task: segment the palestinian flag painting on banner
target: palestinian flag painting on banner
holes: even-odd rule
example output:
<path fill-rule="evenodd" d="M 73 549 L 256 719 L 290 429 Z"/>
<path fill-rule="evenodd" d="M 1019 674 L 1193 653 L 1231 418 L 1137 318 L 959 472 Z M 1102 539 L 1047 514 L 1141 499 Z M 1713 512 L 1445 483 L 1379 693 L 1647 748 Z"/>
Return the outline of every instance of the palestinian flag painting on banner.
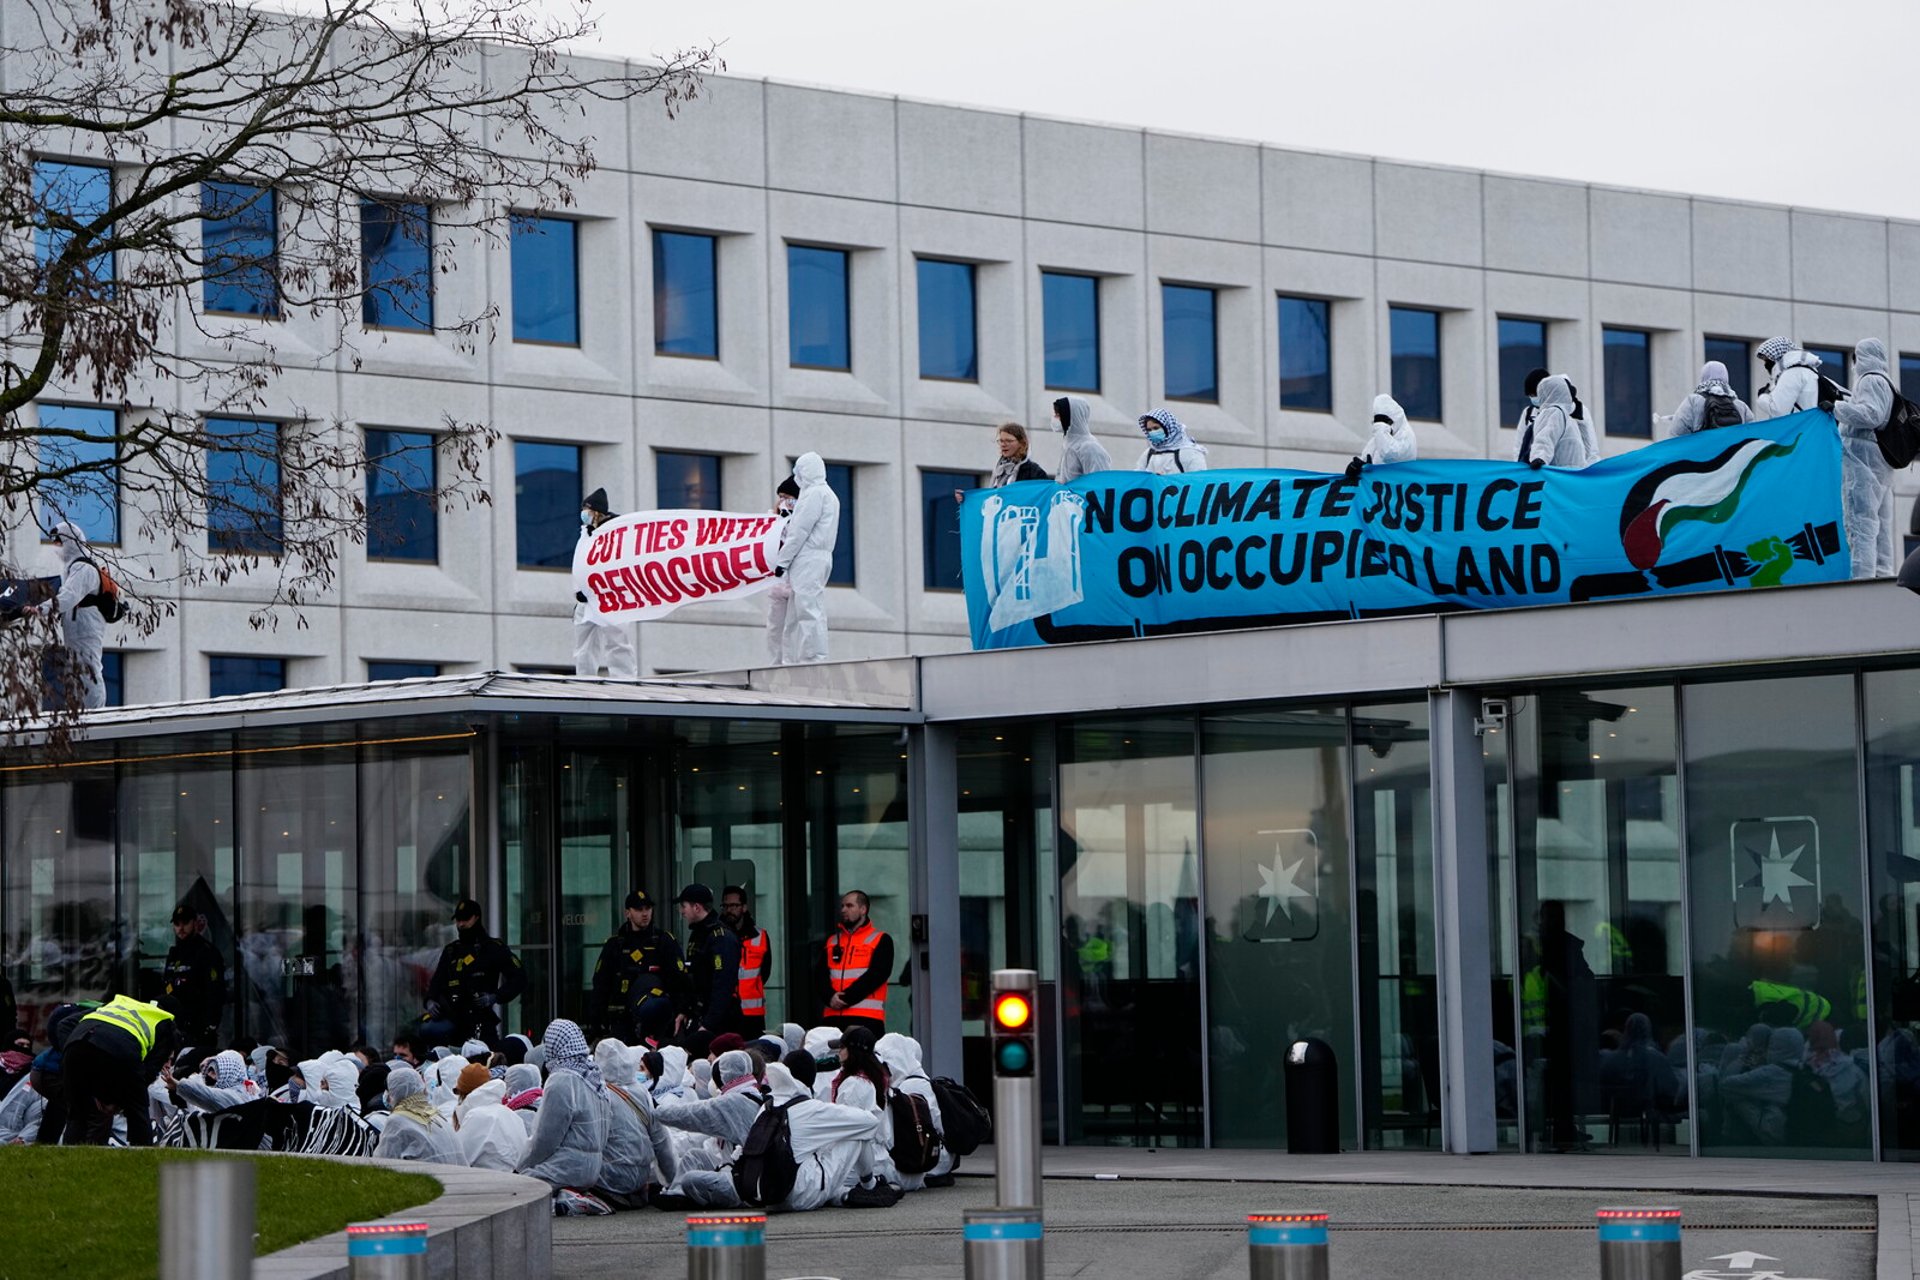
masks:
<path fill-rule="evenodd" d="M 1796 442 L 1753 439 L 1737 442 L 1709 460 L 1684 459 L 1663 465 L 1645 475 L 1630 489 L 1621 516 L 1621 540 L 1631 564 L 1642 571 L 1657 565 L 1669 531 L 1690 520 L 1723 525 L 1737 512 L 1749 480 L 1764 461 L 1793 454 Z"/>

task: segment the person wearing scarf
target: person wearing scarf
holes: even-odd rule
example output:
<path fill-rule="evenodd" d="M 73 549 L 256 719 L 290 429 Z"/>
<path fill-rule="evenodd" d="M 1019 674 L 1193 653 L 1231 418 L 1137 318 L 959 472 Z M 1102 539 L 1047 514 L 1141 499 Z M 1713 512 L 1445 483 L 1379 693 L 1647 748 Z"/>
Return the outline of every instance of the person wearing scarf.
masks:
<path fill-rule="evenodd" d="M 1753 412 L 1735 393 L 1731 386 L 1726 366 L 1721 361 L 1707 361 L 1701 368 L 1697 385 L 1671 415 L 1654 415 L 1655 437 L 1666 438 L 1687 435 L 1719 425 L 1742 425 L 1753 421 Z M 1715 421 L 1732 416 L 1734 421 Z"/>
<path fill-rule="evenodd" d="M 1184 425 L 1166 408 L 1158 408 L 1139 418 L 1139 426 L 1148 444 L 1136 466 L 1135 470 L 1164 475 L 1181 474 L 1207 470 L 1206 449 L 1191 439 Z"/>
<path fill-rule="evenodd" d="M 386 1094 L 391 1112 L 373 1154 L 378 1158 L 424 1161 L 464 1166 L 465 1160 L 451 1124 L 430 1101 L 424 1081 L 418 1072 L 409 1067 L 397 1067 L 388 1072 Z"/>
<path fill-rule="evenodd" d="M 541 1041 L 546 1051 L 547 1079 L 529 1149 L 517 1172 L 545 1181 L 556 1193 L 564 1191 L 588 1192 L 599 1182 L 611 1124 L 610 1101 L 599 1071 L 590 1056 L 584 1035 L 573 1021 L 562 1019 L 550 1023 Z"/>
<path fill-rule="evenodd" d="M 993 469 L 988 487 L 997 488 L 1019 481 L 1052 479 L 1047 472 L 1030 458 L 1030 445 L 1025 428 L 1020 423 L 1006 422 L 998 428 L 997 439 L 998 457 Z"/>

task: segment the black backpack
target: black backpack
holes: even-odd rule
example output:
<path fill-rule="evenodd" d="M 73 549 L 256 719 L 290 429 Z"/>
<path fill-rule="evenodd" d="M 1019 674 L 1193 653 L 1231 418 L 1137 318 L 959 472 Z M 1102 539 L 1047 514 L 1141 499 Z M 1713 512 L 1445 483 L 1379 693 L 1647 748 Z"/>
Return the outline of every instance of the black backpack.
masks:
<path fill-rule="evenodd" d="M 119 622 L 127 616 L 129 609 L 121 598 L 119 587 L 108 571 L 97 562 L 87 557 L 80 557 L 73 563 L 89 565 L 95 569 L 100 581 L 99 590 L 84 597 L 76 604 L 76 609 L 92 607 L 98 610 L 104 620 L 109 623 Z"/>
<path fill-rule="evenodd" d="M 890 1155 L 897 1171 L 909 1175 L 925 1174 L 936 1166 L 941 1152 L 941 1137 L 933 1122 L 932 1108 L 924 1097 L 896 1089 L 891 1091 L 888 1105 L 892 1119 L 893 1139 Z"/>
<path fill-rule="evenodd" d="M 793 1151 L 788 1113 L 794 1105 L 810 1099 L 801 1097 L 783 1104 L 766 1106 L 755 1119 L 732 1169 L 734 1186 L 743 1204 L 753 1207 L 772 1208 L 782 1205 L 791 1196 L 798 1179 L 799 1167 Z"/>
<path fill-rule="evenodd" d="M 1887 422 L 1876 432 L 1876 444 L 1889 467 L 1896 470 L 1903 469 L 1920 457 L 1920 405 L 1904 397 L 1889 377 L 1887 381 L 1892 395 L 1892 403 Z"/>
<path fill-rule="evenodd" d="M 1706 429 L 1742 425 L 1739 410 L 1734 397 L 1707 393 L 1702 393 L 1703 403 L 1701 418 L 1701 429 Z"/>
<path fill-rule="evenodd" d="M 971 1154 L 981 1145 L 992 1141 L 993 1124 L 991 1115 L 963 1084 L 946 1077 L 937 1077 L 930 1081 L 940 1108 L 943 1128 L 942 1136 L 945 1147 L 959 1157 Z"/>

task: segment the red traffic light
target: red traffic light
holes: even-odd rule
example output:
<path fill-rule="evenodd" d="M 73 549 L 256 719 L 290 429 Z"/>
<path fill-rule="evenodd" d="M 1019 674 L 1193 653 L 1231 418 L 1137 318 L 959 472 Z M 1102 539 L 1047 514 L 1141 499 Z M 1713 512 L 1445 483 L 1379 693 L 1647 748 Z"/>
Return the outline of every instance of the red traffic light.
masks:
<path fill-rule="evenodd" d="M 1012 1032 L 1024 1031 L 1030 1028 L 1033 1015 L 1032 1007 L 1026 995 L 1015 992 L 1003 992 L 995 997 L 993 1009 L 996 1024 L 1002 1030 Z"/>

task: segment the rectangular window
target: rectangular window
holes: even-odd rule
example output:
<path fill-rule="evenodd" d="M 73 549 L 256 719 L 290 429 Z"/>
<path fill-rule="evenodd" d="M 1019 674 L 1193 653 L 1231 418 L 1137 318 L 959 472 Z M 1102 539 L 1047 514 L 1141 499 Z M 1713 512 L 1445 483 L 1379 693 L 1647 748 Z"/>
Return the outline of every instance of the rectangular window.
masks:
<path fill-rule="evenodd" d="M 580 508 L 583 497 L 582 450 L 579 446 L 529 441 L 514 441 L 517 565 L 522 568 L 572 568 L 575 543 L 578 537 Z"/>
<path fill-rule="evenodd" d="M 578 224 L 572 220 L 528 214 L 514 217 L 511 230 L 511 285 L 513 316 L 513 337 L 515 341 L 571 346 L 580 345 L 578 254 Z"/>
<path fill-rule="evenodd" d="M 441 674 L 441 664 L 418 661 L 392 661 L 368 660 L 366 664 L 368 681 L 375 682 L 436 677 Z"/>
<path fill-rule="evenodd" d="M 1390 338 L 1392 394 L 1411 420 L 1440 421 L 1442 414 L 1440 315 L 1437 311 L 1405 307 L 1390 307 Z"/>
<path fill-rule="evenodd" d="M 789 328 L 790 364 L 795 367 L 850 371 L 850 306 L 849 299 L 850 255 L 846 250 L 790 244 L 788 250 Z"/>
<path fill-rule="evenodd" d="M 722 510 L 721 456 L 711 454 L 656 451 L 656 506 L 661 509 Z"/>
<path fill-rule="evenodd" d="M 37 261 L 43 266 L 60 256 L 73 236 L 73 228 L 64 224 L 85 224 L 105 213 L 113 203 L 112 170 L 106 166 L 43 160 L 34 163 L 34 199 L 41 220 L 35 234 Z M 89 272 L 98 283 L 108 283 L 114 279 L 115 256 L 109 252 L 89 259 Z"/>
<path fill-rule="evenodd" d="M 259 657 L 240 655 L 209 655 L 209 697 L 222 697 L 278 691 L 286 687 L 286 660 L 282 658 Z"/>
<path fill-rule="evenodd" d="M 1605 416 L 1604 425 L 1608 436 L 1650 438 L 1652 430 L 1652 405 L 1650 351 L 1650 335 L 1645 331 L 1611 328 L 1603 328 Z"/>
<path fill-rule="evenodd" d="M 1909 400 L 1920 396 L 1920 354 L 1902 353 L 1899 358 L 1899 373 L 1901 394 Z"/>
<path fill-rule="evenodd" d="M 110 408 L 42 404 L 38 408 L 41 430 L 38 469 L 39 524 L 43 533 L 64 519 L 78 526 L 91 543 L 116 544 L 120 542 L 120 499 L 117 457 L 118 414 Z"/>
<path fill-rule="evenodd" d="M 125 706 L 124 652 L 117 650 L 105 650 L 102 655 L 103 688 L 105 705 L 109 707 Z"/>
<path fill-rule="evenodd" d="M 1499 317 L 1498 324 L 1500 414 L 1503 425 L 1514 425 L 1518 423 L 1528 403 L 1525 388 L 1526 375 L 1534 369 L 1547 367 L 1547 325 L 1543 321 Z"/>
<path fill-rule="evenodd" d="M 1163 283 L 1163 337 L 1165 357 L 1165 396 L 1169 399 L 1218 402 L 1217 373 L 1216 295 L 1214 289 Z"/>
<path fill-rule="evenodd" d="M 363 199 L 360 204 L 364 296 L 361 304 L 365 326 L 425 332 L 433 329 L 431 207 L 425 203 Z"/>
<path fill-rule="evenodd" d="M 1750 404 L 1752 396 L 1752 344 L 1744 339 L 1707 336 L 1704 341 L 1703 361 L 1720 361 L 1728 371 L 1729 385 L 1737 397 Z"/>
<path fill-rule="evenodd" d="M 976 381 L 978 377 L 976 325 L 975 269 L 972 264 L 921 258 L 917 262 L 919 352 L 921 379 Z"/>
<path fill-rule="evenodd" d="M 854 541 L 855 503 L 854 466 L 846 464 L 826 463 L 825 467 L 828 486 L 839 497 L 840 507 L 835 547 L 828 581 L 829 585 L 855 585 L 855 550 Z"/>
<path fill-rule="evenodd" d="M 718 359 L 717 296 L 717 236 L 657 230 L 652 232 L 655 352 L 662 355 Z"/>
<path fill-rule="evenodd" d="M 437 479 L 436 439 L 429 433 L 367 429 L 366 434 L 367 476 L 367 551 L 369 558 L 433 563 L 438 561 L 436 493 Z"/>
<path fill-rule="evenodd" d="M 274 555 L 282 550 L 282 512 L 278 424 L 246 419 L 209 418 L 205 426 L 209 438 L 207 531 L 209 551 Z"/>
<path fill-rule="evenodd" d="M 1277 302 L 1281 409 L 1315 412 L 1332 412 L 1330 303 L 1320 299 L 1281 296 Z"/>
<path fill-rule="evenodd" d="M 277 274 L 277 222 L 276 195 L 271 189 L 238 182 L 208 182 L 202 184 L 203 305 L 206 312 L 276 318 L 281 314 Z"/>
<path fill-rule="evenodd" d="M 1806 345 L 1805 350 L 1822 361 L 1818 372 L 1844 388 L 1850 385 L 1851 352 L 1841 347 Z"/>
<path fill-rule="evenodd" d="M 1096 277 L 1074 274 L 1042 271 L 1045 388 L 1052 390 L 1099 392 L 1100 384 L 1099 325 L 1098 304 L 1099 282 Z"/>
<path fill-rule="evenodd" d="M 959 521 L 960 503 L 956 499 L 956 491 L 970 491 L 979 488 L 980 478 L 976 473 L 923 469 L 921 476 L 923 519 L 923 586 L 929 590 L 958 590 L 962 589 Z"/>

